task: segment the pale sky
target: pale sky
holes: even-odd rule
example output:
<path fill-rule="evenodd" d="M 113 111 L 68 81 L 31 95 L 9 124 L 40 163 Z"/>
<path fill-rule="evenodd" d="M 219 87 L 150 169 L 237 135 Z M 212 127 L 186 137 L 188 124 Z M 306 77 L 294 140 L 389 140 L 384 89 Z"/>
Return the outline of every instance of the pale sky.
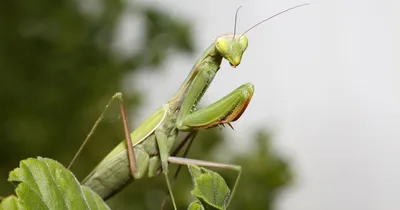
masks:
<path fill-rule="evenodd" d="M 233 141 L 231 148 L 232 152 L 249 146 L 248 137 L 253 135 L 256 128 L 263 128 L 273 132 L 273 141 L 279 153 L 290 159 L 296 174 L 295 184 L 281 196 L 277 206 L 277 210 L 400 210 L 400 59 L 396 59 L 400 54 L 400 0 L 314 0 L 312 4 L 277 17 L 248 33 L 249 46 L 239 67 L 232 69 L 225 62 L 201 103 L 209 104 L 225 95 L 243 83 L 252 82 L 255 86 L 255 93 L 251 103 L 241 119 L 234 123 L 235 131 L 228 129 L 223 130 Z M 175 17 L 184 17 L 193 24 L 197 51 L 192 55 L 175 55 L 164 67 L 161 73 L 142 73 L 126 80 L 126 91 L 133 86 L 141 88 L 149 98 L 145 103 L 146 108 L 141 115 L 131 117 L 136 119 L 131 125 L 136 125 L 172 96 L 185 78 L 196 60 L 218 35 L 232 33 L 235 10 L 242 5 L 238 22 L 238 33 L 242 32 L 250 26 L 275 13 L 298 4 L 306 3 L 306 0 L 225 0 L 205 0 L 201 1 L 187 0 L 140 0 L 165 10 Z M 135 37 L 130 36 L 137 32 L 137 26 L 128 15 L 122 25 L 120 45 L 134 48 Z"/>

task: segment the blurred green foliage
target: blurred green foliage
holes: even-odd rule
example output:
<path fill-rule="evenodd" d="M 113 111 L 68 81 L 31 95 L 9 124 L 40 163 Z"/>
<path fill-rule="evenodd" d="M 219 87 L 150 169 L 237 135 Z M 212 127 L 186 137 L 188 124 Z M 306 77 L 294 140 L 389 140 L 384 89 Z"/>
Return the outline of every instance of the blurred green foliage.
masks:
<path fill-rule="evenodd" d="M 0 0 L 0 96 L 1 100 L 0 115 L 0 141 L 1 145 L 0 160 L 0 195 L 5 196 L 13 192 L 13 186 L 6 181 L 10 170 L 18 166 L 18 162 L 24 158 L 39 156 L 53 158 L 67 165 L 110 97 L 121 88 L 123 77 L 146 67 L 152 67 L 162 64 L 167 57 L 167 53 L 187 53 L 192 51 L 192 44 L 189 24 L 171 16 L 164 12 L 132 2 L 120 0 L 77 1 L 61 0 L 12 1 Z M 287 162 L 274 152 L 268 137 L 261 133 L 254 139 L 259 143 L 246 154 L 234 157 L 230 162 L 243 165 L 243 176 L 231 209 L 273 209 L 273 202 L 278 194 L 291 180 L 291 173 Z M 72 169 L 79 179 L 83 179 L 105 154 L 123 138 L 122 126 L 116 116 L 112 121 L 103 122 L 86 148 Z M 112 209 L 155 209 L 159 209 L 166 192 L 163 176 L 154 179 L 135 182 L 109 201 Z M 127 13 L 132 14 L 143 22 L 135 32 L 142 35 L 143 40 L 136 44 L 134 51 L 121 53 L 115 46 L 122 16 Z M 201 132 L 193 145 L 189 157 L 193 158 L 217 161 L 211 154 L 225 141 L 217 128 Z M 185 167 L 174 186 L 180 209 L 186 209 L 190 198 L 191 181 Z M 140 104 L 140 97 L 144 97 L 133 89 L 129 95 L 125 95 L 126 105 L 134 112 Z M 236 173 L 217 170 L 227 179 L 228 184 L 233 183 Z M 183 67 L 189 72 L 191 66 Z"/>

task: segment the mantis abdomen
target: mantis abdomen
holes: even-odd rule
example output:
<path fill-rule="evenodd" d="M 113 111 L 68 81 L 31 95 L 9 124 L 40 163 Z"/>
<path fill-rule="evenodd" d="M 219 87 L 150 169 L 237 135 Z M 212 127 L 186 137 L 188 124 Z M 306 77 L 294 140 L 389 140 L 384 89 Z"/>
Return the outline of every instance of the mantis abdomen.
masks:
<path fill-rule="evenodd" d="M 99 163 L 97 167 L 87 176 L 83 182 L 83 184 L 89 187 L 102 197 L 105 200 L 123 189 L 129 182 L 146 177 L 153 177 L 157 175 L 157 172 L 160 167 L 160 162 L 159 153 L 156 140 L 155 129 L 159 127 L 165 118 L 168 110 L 168 106 L 163 106 L 154 113 L 137 129 L 131 133 L 131 137 L 136 163 L 136 168 L 133 178 L 129 166 L 128 156 L 125 142 L 123 141 Z"/>

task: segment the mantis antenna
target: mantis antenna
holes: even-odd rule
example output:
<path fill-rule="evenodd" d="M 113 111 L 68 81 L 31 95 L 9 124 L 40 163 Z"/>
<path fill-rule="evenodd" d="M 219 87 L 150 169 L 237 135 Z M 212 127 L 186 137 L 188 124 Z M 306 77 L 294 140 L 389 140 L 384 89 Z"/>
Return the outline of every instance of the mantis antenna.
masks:
<path fill-rule="evenodd" d="M 236 10 L 235 17 L 234 25 L 234 29 L 233 40 L 235 38 L 237 25 L 237 18 L 239 10 L 243 7 L 242 6 L 238 7 L 238 9 Z"/>
<path fill-rule="evenodd" d="M 242 33 L 241 37 L 242 36 L 254 28 L 267 21 L 273 18 L 289 11 L 295 9 L 299 7 L 305 6 L 311 4 L 309 3 L 304 3 L 306 4 L 301 4 L 287 9 L 273 15 L 263 20 L 252 26 L 243 33 Z"/>

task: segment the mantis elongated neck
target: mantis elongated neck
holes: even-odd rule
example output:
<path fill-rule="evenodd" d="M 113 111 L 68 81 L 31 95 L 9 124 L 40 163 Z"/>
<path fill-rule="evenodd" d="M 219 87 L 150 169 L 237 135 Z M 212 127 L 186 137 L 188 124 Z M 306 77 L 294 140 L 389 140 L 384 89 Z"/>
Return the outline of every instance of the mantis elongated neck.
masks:
<path fill-rule="evenodd" d="M 182 85 L 179 91 L 183 91 L 177 93 L 176 99 L 176 106 L 180 108 L 176 123 L 177 127 L 180 128 L 184 119 L 190 114 L 196 110 L 197 105 L 206 91 L 220 67 L 222 61 L 222 57 L 217 50 L 213 43 L 206 51 L 204 56 L 197 62 L 190 73 L 188 77 Z"/>
<path fill-rule="evenodd" d="M 175 100 L 180 101 L 185 98 L 186 93 L 190 85 L 196 77 L 200 70 L 208 66 L 212 68 L 215 73 L 217 72 L 220 66 L 222 60 L 222 56 L 219 53 L 215 47 L 214 43 L 212 43 L 207 49 L 204 53 L 203 56 L 198 59 L 192 68 L 186 79 L 178 90 L 173 96 L 170 101 L 174 101 Z"/>

